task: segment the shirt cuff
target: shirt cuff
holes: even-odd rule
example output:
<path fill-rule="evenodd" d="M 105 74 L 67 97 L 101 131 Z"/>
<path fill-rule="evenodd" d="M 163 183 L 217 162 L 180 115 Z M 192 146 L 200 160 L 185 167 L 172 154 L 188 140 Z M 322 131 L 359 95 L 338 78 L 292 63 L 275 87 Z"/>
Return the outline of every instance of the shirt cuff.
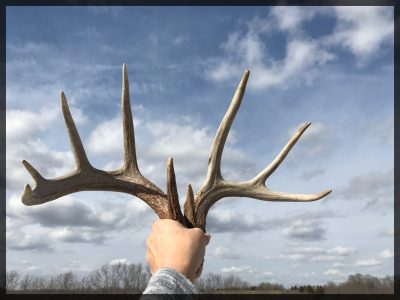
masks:
<path fill-rule="evenodd" d="M 155 272 L 150 279 L 148 284 L 143 294 L 199 294 L 199 292 L 192 282 L 182 274 L 170 268 L 163 268 Z"/>

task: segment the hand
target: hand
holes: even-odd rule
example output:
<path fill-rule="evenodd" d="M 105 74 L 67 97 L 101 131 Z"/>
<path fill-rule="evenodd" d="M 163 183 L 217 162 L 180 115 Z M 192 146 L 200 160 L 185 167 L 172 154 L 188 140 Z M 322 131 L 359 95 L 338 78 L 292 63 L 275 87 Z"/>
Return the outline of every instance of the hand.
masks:
<path fill-rule="evenodd" d="M 197 278 L 196 274 L 202 264 L 205 253 L 205 248 L 210 240 L 210 235 L 204 233 L 201 229 L 197 228 L 188 229 L 178 222 L 170 219 L 160 219 L 153 224 L 151 232 L 146 242 L 147 248 L 146 259 L 150 267 L 151 272 L 154 273 L 161 268 L 171 268 L 185 276 L 193 282 Z"/>

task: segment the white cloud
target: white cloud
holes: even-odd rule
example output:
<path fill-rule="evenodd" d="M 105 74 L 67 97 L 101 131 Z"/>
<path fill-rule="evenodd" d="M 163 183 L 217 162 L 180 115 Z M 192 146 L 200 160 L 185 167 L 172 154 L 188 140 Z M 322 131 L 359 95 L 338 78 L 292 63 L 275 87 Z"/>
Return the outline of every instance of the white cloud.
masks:
<path fill-rule="evenodd" d="M 37 134 L 41 131 L 45 130 L 49 126 L 59 117 L 58 109 L 54 106 L 47 107 L 42 107 L 38 112 L 34 112 L 27 110 L 6 110 L 6 140 L 7 144 L 21 142 L 26 141 L 32 138 L 32 136 Z"/>
<path fill-rule="evenodd" d="M 282 230 L 283 235 L 290 238 L 306 240 L 312 241 L 315 240 L 320 240 L 325 238 L 326 230 L 322 226 L 320 222 L 316 220 L 296 220 L 290 225 Z"/>
<path fill-rule="evenodd" d="M 123 259 L 114 259 L 109 262 L 110 265 L 127 264 L 131 263 L 125 258 L 121 258 Z"/>
<path fill-rule="evenodd" d="M 26 232 L 19 230 L 6 230 L 6 240 L 7 248 L 9 249 L 21 251 L 28 250 L 28 251 L 53 252 L 54 250 L 52 246 L 51 240 L 46 236 L 27 231 Z"/>
<path fill-rule="evenodd" d="M 336 217 L 337 215 L 330 210 L 309 212 L 310 211 L 287 215 L 283 217 L 270 218 L 261 218 L 255 214 L 247 213 L 241 213 L 234 209 L 226 208 L 228 207 L 221 208 L 217 207 L 210 210 L 207 219 L 207 227 L 210 232 L 218 232 L 222 233 L 226 232 L 247 233 L 257 231 L 275 230 L 283 228 L 283 234 L 289 238 L 309 240 L 322 238 L 325 232 L 321 222 L 318 220 L 325 218 Z"/>
<path fill-rule="evenodd" d="M 377 255 L 381 258 L 385 259 L 389 259 L 394 257 L 394 253 L 388 249 L 386 249 L 382 251 Z"/>
<path fill-rule="evenodd" d="M 357 266 L 370 267 L 381 265 L 381 261 L 378 260 L 374 258 L 367 258 L 369 259 L 358 260 L 356 263 Z"/>
<path fill-rule="evenodd" d="M 230 33 L 225 41 L 221 46 L 223 56 L 211 58 L 206 64 L 206 77 L 216 81 L 234 80 L 248 67 L 253 73 L 249 85 L 256 89 L 262 90 L 277 86 L 284 88 L 299 82 L 308 84 L 312 83 L 321 67 L 336 58 L 333 52 L 337 46 L 346 48 L 356 55 L 358 62 L 364 63 L 379 52 L 382 45 L 388 42 L 393 44 L 393 14 L 391 9 L 386 7 L 344 7 L 324 8 L 278 7 L 271 8 L 271 13 L 265 18 L 256 17 L 246 22 L 246 27 Z M 313 19 L 316 14 L 335 15 L 337 22 L 334 31 L 317 39 L 313 39 L 303 31 L 302 24 L 306 21 Z M 287 40 L 285 57 L 280 60 L 275 58 L 269 53 L 268 38 L 264 33 L 269 33 L 275 29 L 287 34 Z"/>
<path fill-rule="evenodd" d="M 229 209 L 211 209 L 207 217 L 207 227 L 209 232 L 233 232 L 237 233 L 242 232 L 249 232 L 261 230 L 265 230 L 273 228 L 273 222 L 270 220 L 263 220 L 256 216 L 251 214 L 246 214 L 240 213 L 235 210 Z"/>
<path fill-rule="evenodd" d="M 181 45 L 183 43 L 188 41 L 189 40 L 189 36 L 187 35 L 180 35 L 176 36 L 173 40 L 174 41 L 172 41 L 175 46 Z"/>
<path fill-rule="evenodd" d="M 35 112 L 28 110 L 6 110 L 6 157 L 7 179 L 7 188 L 15 188 L 22 189 L 24 184 L 31 181 L 30 176 L 21 163 L 22 158 L 28 161 L 45 177 L 55 177 L 63 175 L 67 173 L 73 169 L 74 160 L 71 152 L 56 151 L 49 149 L 39 136 L 53 125 L 54 127 L 62 117 L 60 113 L 60 108 L 54 105 L 48 105 Z M 71 111 L 74 115 L 76 124 L 81 124 L 87 122 L 87 117 L 78 107 L 70 106 Z"/>
<path fill-rule="evenodd" d="M 242 265 L 244 266 L 237 266 L 225 267 L 220 270 L 224 273 L 253 273 L 257 270 L 256 269 L 246 265 Z"/>
<path fill-rule="evenodd" d="M 267 256 L 263 259 L 273 260 L 277 259 L 299 261 L 307 262 L 311 262 L 334 261 L 341 260 L 358 252 L 355 248 L 351 247 L 346 247 L 338 246 L 331 248 L 325 249 L 320 247 L 308 246 L 301 246 L 291 245 L 285 253 L 281 253 L 275 256 Z M 344 265 L 340 264 L 342 263 L 337 262 L 333 264 L 333 268 L 338 268 Z"/>
<path fill-rule="evenodd" d="M 332 264 L 332 268 L 337 268 L 335 269 L 342 268 L 343 268 L 347 266 L 346 264 L 338 262 L 336 262 Z"/>
<path fill-rule="evenodd" d="M 348 200 L 357 200 L 365 202 L 365 208 L 382 208 L 386 209 L 388 208 L 393 209 L 394 193 L 394 170 L 392 169 L 387 171 L 371 172 L 356 176 L 350 179 L 347 185 L 338 189 L 338 194 Z"/>
<path fill-rule="evenodd" d="M 238 33 L 234 33 L 230 35 L 227 42 L 224 47 L 227 53 L 226 57 L 210 61 L 211 65 L 206 72 L 211 79 L 219 81 L 236 79 L 245 69 L 250 68 L 252 75 L 248 84 L 254 88 L 262 90 L 271 87 L 278 86 L 282 88 L 286 88 L 290 85 L 303 80 L 307 83 L 311 83 L 316 74 L 318 68 L 334 58 L 332 54 L 321 48 L 317 41 L 306 39 L 293 39 L 288 42 L 286 48 L 286 57 L 282 60 L 274 60 L 266 56 L 265 47 L 257 34 L 248 31 L 244 36 Z"/>
<path fill-rule="evenodd" d="M 291 32 L 300 30 L 301 25 L 304 21 L 312 19 L 319 10 L 315 8 L 311 9 L 308 7 L 300 7 L 292 6 L 288 7 L 282 6 L 276 6 L 271 9 L 270 16 L 274 18 L 274 22 L 276 19 L 276 25 L 280 31 L 287 31 Z"/>
<path fill-rule="evenodd" d="M 60 229 L 55 229 L 50 232 L 50 237 L 61 242 L 70 243 L 92 243 L 96 244 L 103 243 L 106 238 L 101 234 L 80 228 L 80 229 L 64 227 Z"/>
<path fill-rule="evenodd" d="M 214 250 L 213 255 L 214 256 L 221 259 L 237 259 L 241 258 L 241 255 L 240 255 L 233 250 L 227 247 L 221 246 L 219 246 Z"/>
<path fill-rule="evenodd" d="M 303 21 L 311 19 L 320 10 L 296 7 L 273 7 L 269 17 L 264 19 L 256 17 L 246 23 L 246 27 L 230 33 L 225 42 L 220 46 L 224 54 L 220 57 L 214 57 L 205 63 L 206 77 L 215 81 L 236 80 L 245 69 L 250 69 L 252 73 L 248 85 L 259 90 L 263 90 L 274 87 L 286 88 L 297 83 L 311 84 L 321 67 L 336 58 L 320 41 L 297 33 L 301 32 L 300 25 Z M 268 37 L 263 34 L 271 31 L 273 27 L 286 32 L 296 33 L 288 37 L 286 45 L 286 52 L 283 59 L 275 59 L 269 51 Z"/>
<path fill-rule="evenodd" d="M 337 246 L 335 247 L 327 250 L 327 253 L 330 254 L 341 256 L 348 256 L 357 252 L 357 250 L 356 249 L 352 247 L 347 247 Z"/>
<path fill-rule="evenodd" d="M 24 143 L 11 143 L 6 145 L 7 155 L 6 153 L 7 188 L 12 189 L 22 189 L 25 183 L 32 182 L 32 180 L 29 174 L 20 161 L 24 159 L 33 165 L 44 177 L 51 178 L 64 175 L 73 170 L 74 166 L 74 159 L 71 152 L 55 151 L 50 150 L 40 139 L 27 139 Z"/>
<path fill-rule="evenodd" d="M 123 143 L 122 124 L 121 115 L 113 119 L 105 121 L 96 126 L 90 135 L 87 142 L 86 141 L 88 151 L 94 154 L 112 154 L 116 153 L 122 156 L 123 150 Z M 135 119 L 135 126 L 137 122 Z"/>
<path fill-rule="evenodd" d="M 340 270 L 331 268 L 332 269 L 329 269 L 323 273 L 324 275 L 329 276 L 343 276 L 343 274 Z"/>
<path fill-rule="evenodd" d="M 174 166 L 179 182 L 186 184 L 190 182 L 195 189 L 202 184 L 206 174 L 210 148 L 214 137 L 208 127 L 203 127 L 190 117 L 181 117 L 177 121 L 145 120 L 135 120 L 135 129 L 140 125 L 140 129 L 135 131 L 135 135 L 139 167 L 143 174 L 156 184 L 165 180 L 165 162 L 169 156 L 174 158 Z M 94 155 L 101 154 L 113 158 L 102 168 L 109 170 L 121 166 L 123 151 L 122 122 L 119 116 L 110 120 L 106 120 L 99 124 L 91 133 L 86 144 L 89 151 Z M 223 157 L 222 174 L 229 179 L 237 179 L 229 177 L 239 174 L 242 176 L 248 174 L 249 178 L 254 166 L 253 162 L 240 151 L 234 147 L 235 139 L 235 133 L 233 130 L 225 147 Z"/>
<path fill-rule="evenodd" d="M 44 228 L 57 229 L 53 234 L 53 237 L 67 242 L 88 242 L 92 241 L 98 243 L 103 236 L 107 233 L 116 230 L 134 230 L 141 227 L 153 213 L 151 209 L 139 199 L 130 199 L 126 201 L 118 200 L 130 198 L 128 195 L 113 196 L 112 200 L 104 200 L 98 194 L 95 205 L 91 205 L 82 201 L 78 201 L 71 196 L 65 196 L 59 200 L 53 201 L 37 206 L 27 206 L 23 205 L 18 195 L 12 195 L 7 202 L 7 216 L 11 217 L 14 222 L 18 222 L 18 226 L 23 226 L 37 224 Z"/>
<path fill-rule="evenodd" d="M 393 9 L 389 7 L 351 7 L 347 6 L 345 7 L 334 7 L 334 12 L 337 19 L 337 23 L 333 35 L 329 37 L 328 41 L 350 50 L 357 58 L 361 64 L 362 64 L 378 53 L 384 43 L 393 43 L 393 32 L 394 28 L 393 19 Z"/>

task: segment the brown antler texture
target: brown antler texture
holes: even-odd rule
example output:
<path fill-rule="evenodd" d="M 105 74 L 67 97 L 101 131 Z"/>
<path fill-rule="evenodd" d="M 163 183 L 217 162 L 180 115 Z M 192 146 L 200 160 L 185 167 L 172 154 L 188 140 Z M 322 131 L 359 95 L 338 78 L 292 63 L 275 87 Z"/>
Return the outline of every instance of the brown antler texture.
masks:
<path fill-rule="evenodd" d="M 292 194 L 284 192 L 273 191 L 265 186 L 265 181 L 279 166 L 292 148 L 311 123 L 304 124 L 292 137 L 281 151 L 271 163 L 255 177 L 247 181 L 241 182 L 236 182 L 225 180 L 221 174 L 221 159 L 223 150 L 230 128 L 242 101 L 249 76 L 251 71 L 246 70 L 239 84 L 228 109 L 220 124 L 212 145 L 209 160 L 207 175 L 205 181 L 196 194 L 193 201 L 193 197 L 190 196 L 191 188 L 188 190 L 188 194 L 185 206 L 185 214 L 187 218 L 194 226 L 202 228 L 205 232 L 206 220 L 207 214 L 212 205 L 220 199 L 226 197 L 245 197 L 268 201 L 291 201 L 300 202 L 314 201 L 322 198 L 331 193 L 331 189 L 323 192 L 315 194 Z"/>
<path fill-rule="evenodd" d="M 76 127 L 69 109 L 65 95 L 61 91 L 61 99 L 62 109 L 72 148 L 75 159 L 76 169 L 67 175 L 58 178 L 50 179 L 43 178 L 26 160 L 21 161 L 35 181 L 35 185 L 32 190 L 29 184 L 25 185 L 23 193 L 21 197 L 22 201 L 25 205 L 36 205 L 48 202 L 69 194 L 81 191 L 109 191 L 127 193 L 135 196 L 146 202 L 157 214 L 161 218 L 169 218 L 183 220 L 184 217 L 173 211 L 176 207 L 176 202 L 171 211 L 171 205 L 168 205 L 168 198 L 175 200 L 176 188 L 174 193 L 175 176 L 172 161 L 168 162 L 168 174 L 172 181 L 169 185 L 174 195 L 169 197 L 160 189 L 141 174 L 137 164 L 133 122 L 130 102 L 128 77 L 125 63 L 123 69 L 122 94 L 122 116 L 124 143 L 124 164 L 120 169 L 113 171 L 105 171 L 94 168 L 90 163 L 87 157 Z"/>
<path fill-rule="evenodd" d="M 329 194 L 331 190 L 313 194 L 295 194 L 273 191 L 266 187 L 265 183 L 269 176 L 276 170 L 311 123 L 304 124 L 292 137 L 272 162 L 256 176 L 248 181 L 238 182 L 225 180 L 221 174 L 221 159 L 223 150 L 230 128 L 242 101 L 250 72 L 246 70 L 239 84 L 228 109 L 219 126 L 211 148 L 206 179 L 195 196 L 189 183 L 183 214 L 180 207 L 172 158 L 167 159 L 167 190 L 166 194 L 141 174 L 137 163 L 133 121 L 130 103 L 128 77 L 125 63 L 123 69 L 122 92 L 122 116 L 124 143 L 124 163 L 120 169 L 113 171 L 105 171 L 94 168 L 89 162 L 69 109 L 65 95 L 61 92 L 62 109 L 72 148 L 75 159 L 76 169 L 67 175 L 52 179 L 46 179 L 26 161 L 21 161 L 36 182 L 33 188 L 26 184 L 22 196 L 22 202 L 26 205 L 36 205 L 51 201 L 66 195 L 81 191 L 109 191 L 127 193 L 135 196 L 146 202 L 156 213 L 161 218 L 168 218 L 178 221 L 188 227 L 199 227 L 205 231 L 207 214 L 212 205 L 220 199 L 226 197 L 245 197 L 268 201 L 292 201 L 301 202 L 314 201 L 322 198 Z"/>

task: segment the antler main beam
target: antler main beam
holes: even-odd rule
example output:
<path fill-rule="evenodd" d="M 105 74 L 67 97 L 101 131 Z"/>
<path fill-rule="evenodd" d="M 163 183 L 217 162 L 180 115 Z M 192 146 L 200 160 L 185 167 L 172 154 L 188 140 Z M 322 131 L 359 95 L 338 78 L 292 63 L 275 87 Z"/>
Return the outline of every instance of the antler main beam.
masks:
<path fill-rule="evenodd" d="M 161 218 L 170 218 L 175 219 L 175 215 L 171 217 L 167 196 L 164 192 L 143 176 L 140 172 L 137 164 L 133 122 L 130 104 L 129 91 L 129 86 L 126 66 L 124 63 L 123 68 L 122 95 L 122 112 L 124 143 L 124 163 L 122 168 L 114 171 L 104 171 L 94 168 L 90 163 L 87 157 L 79 135 L 69 109 L 65 95 L 61 91 L 61 101 L 64 118 L 68 132 L 73 154 L 75 158 L 76 169 L 69 174 L 55 179 L 46 179 L 25 160 L 21 161 L 35 181 L 35 185 L 33 189 L 27 184 L 22 195 L 22 202 L 26 205 L 36 205 L 48 202 L 69 194 L 81 191 L 109 191 L 127 193 L 136 196 L 146 202 L 157 214 Z M 173 165 L 170 164 L 168 173 L 174 177 Z"/>
<path fill-rule="evenodd" d="M 225 197 L 245 197 L 268 201 L 290 201 L 301 202 L 314 201 L 322 198 L 331 193 L 331 189 L 323 192 L 315 194 L 294 194 L 283 192 L 272 191 L 265 186 L 266 179 L 276 170 L 311 123 L 304 124 L 293 136 L 272 162 L 272 163 L 251 180 L 240 182 L 226 181 L 221 174 L 221 159 L 223 150 L 230 128 L 242 101 L 250 72 L 246 70 L 238 86 L 231 103 L 218 129 L 212 146 L 209 160 L 207 176 L 204 183 L 196 194 L 194 201 L 195 210 L 194 213 L 189 210 L 190 205 L 185 205 L 185 213 L 192 224 L 205 230 L 206 220 L 207 215 L 210 208 L 215 202 Z"/>
<path fill-rule="evenodd" d="M 210 207 L 218 200 L 225 197 L 246 197 L 269 201 L 294 201 L 301 202 L 314 201 L 322 198 L 329 194 L 331 190 L 315 194 L 295 194 L 273 191 L 266 187 L 265 183 L 269 176 L 276 170 L 311 123 L 304 124 L 293 136 L 272 162 L 268 166 L 252 179 L 242 182 L 226 181 L 221 174 L 221 159 L 223 150 L 230 128 L 242 101 L 250 72 L 246 70 L 238 86 L 231 103 L 217 131 L 211 150 L 206 180 L 194 197 L 192 187 L 188 185 L 187 196 L 184 206 L 184 215 L 180 208 L 172 157 L 167 162 L 167 195 L 141 174 L 137 163 L 133 121 L 130 103 L 128 75 L 125 63 L 123 69 L 122 92 L 122 115 L 124 142 L 124 163 L 121 169 L 113 171 L 104 171 L 94 168 L 89 162 L 68 106 L 65 95 L 61 91 L 61 99 L 62 109 L 72 148 L 75 159 L 76 169 L 67 175 L 53 179 L 46 179 L 26 161 L 21 161 L 36 182 L 33 190 L 29 185 L 25 185 L 21 201 L 26 205 L 38 205 L 78 191 L 110 191 L 127 193 L 136 196 L 146 202 L 157 214 L 161 218 L 168 218 L 176 220 L 188 227 L 199 227 L 205 231 L 206 219 Z"/>

